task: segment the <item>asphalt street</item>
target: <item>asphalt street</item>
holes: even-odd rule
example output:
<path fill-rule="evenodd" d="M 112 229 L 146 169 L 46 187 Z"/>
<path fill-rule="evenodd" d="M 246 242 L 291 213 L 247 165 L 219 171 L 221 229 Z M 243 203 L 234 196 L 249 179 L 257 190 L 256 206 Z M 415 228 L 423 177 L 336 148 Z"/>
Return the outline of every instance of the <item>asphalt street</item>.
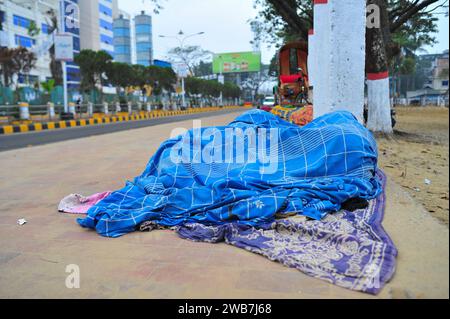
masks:
<path fill-rule="evenodd" d="M 82 127 L 68 128 L 56 130 L 37 132 L 21 133 L 9 135 L 0 135 L 0 152 L 17 149 L 47 144 L 82 138 L 113 133 L 123 131 L 136 129 L 164 124 L 215 116 L 232 112 L 235 110 L 228 110 L 221 111 L 178 116 L 151 119 L 147 120 L 123 122 Z"/>

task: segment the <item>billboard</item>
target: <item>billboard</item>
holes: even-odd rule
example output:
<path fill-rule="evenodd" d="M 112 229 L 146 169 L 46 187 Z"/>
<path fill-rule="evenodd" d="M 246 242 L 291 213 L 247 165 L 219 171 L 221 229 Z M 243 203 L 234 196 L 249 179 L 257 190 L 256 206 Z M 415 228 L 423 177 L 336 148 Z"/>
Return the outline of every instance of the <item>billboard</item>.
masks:
<path fill-rule="evenodd" d="M 261 52 L 237 52 L 235 53 L 229 53 L 215 54 L 213 58 L 213 73 L 217 74 L 226 73 L 254 72 L 259 72 L 261 69 Z"/>

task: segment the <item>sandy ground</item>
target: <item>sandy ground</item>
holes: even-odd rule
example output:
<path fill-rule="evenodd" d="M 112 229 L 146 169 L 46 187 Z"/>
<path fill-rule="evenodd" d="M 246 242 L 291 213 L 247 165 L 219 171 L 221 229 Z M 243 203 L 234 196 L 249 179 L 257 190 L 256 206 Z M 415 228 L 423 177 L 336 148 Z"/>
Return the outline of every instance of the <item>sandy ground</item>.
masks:
<path fill-rule="evenodd" d="M 169 135 L 174 126 L 192 128 L 192 121 L 163 125 L 0 153 L 0 166 L 7 169 L 2 170 L 0 189 L 0 298 L 248 298 L 449 298 L 449 229 L 430 215 L 392 178 L 388 178 L 386 215 L 383 225 L 399 250 L 395 275 L 377 297 L 344 289 L 310 277 L 262 257 L 228 245 L 195 243 L 183 240 L 171 231 L 156 231 L 149 233 L 132 233 L 117 239 L 102 238 L 92 231 L 80 228 L 75 221 L 76 216 L 57 213 L 56 207 L 61 198 L 71 193 L 91 194 L 96 192 L 121 188 L 125 181 L 141 173 L 149 158 Z M 77 289 L 66 289 L 66 267 L 73 264 L 80 266 L 81 287 Z M 238 113 L 231 113 L 204 119 L 204 126 L 227 124 L 234 119 Z M 29 222 L 23 226 L 16 225 L 19 218 L 24 218 Z"/>
<path fill-rule="evenodd" d="M 378 138 L 380 153 L 380 165 L 396 183 L 400 184 L 414 198 L 425 207 L 430 214 L 448 226 L 449 222 L 449 109 L 432 107 L 425 108 L 411 107 L 397 107 L 398 122 L 394 136 L 390 138 Z M 428 185 L 425 180 L 430 181 Z"/>

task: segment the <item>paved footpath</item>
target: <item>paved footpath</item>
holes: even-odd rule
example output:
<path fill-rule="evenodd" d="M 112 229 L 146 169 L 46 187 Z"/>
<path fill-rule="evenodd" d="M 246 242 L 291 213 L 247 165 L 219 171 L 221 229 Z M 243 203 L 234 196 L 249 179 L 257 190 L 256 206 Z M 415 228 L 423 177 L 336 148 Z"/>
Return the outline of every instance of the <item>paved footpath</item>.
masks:
<path fill-rule="evenodd" d="M 0 181 L 0 298 L 337 298 L 375 298 L 366 294 L 350 291 L 307 276 L 265 258 L 225 244 L 210 244 L 194 243 L 180 239 L 170 231 L 156 231 L 149 233 L 133 233 L 117 239 L 102 238 L 94 232 L 80 228 L 75 221 L 76 217 L 58 213 L 56 208 L 61 197 L 74 192 L 88 194 L 122 187 L 125 181 L 141 173 L 150 157 L 175 127 L 192 128 L 192 120 L 171 124 L 166 124 L 139 129 L 4 152 L 0 153 L 0 166 L 2 170 Z M 447 227 L 438 223 L 418 205 L 396 184 L 389 182 L 387 191 L 388 199 L 385 226 L 400 251 L 396 276 L 380 294 L 378 298 L 449 298 L 449 235 Z M 80 265 L 81 289 L 66 289 L 66 265 L 75 264 Z M 203 126 L 220 125 L 230 122 L 239 113 L 230 113 L 203 119 Z M 24 218 L 29 222 L 23 226 L 16 225 L 19 218 Z"/>

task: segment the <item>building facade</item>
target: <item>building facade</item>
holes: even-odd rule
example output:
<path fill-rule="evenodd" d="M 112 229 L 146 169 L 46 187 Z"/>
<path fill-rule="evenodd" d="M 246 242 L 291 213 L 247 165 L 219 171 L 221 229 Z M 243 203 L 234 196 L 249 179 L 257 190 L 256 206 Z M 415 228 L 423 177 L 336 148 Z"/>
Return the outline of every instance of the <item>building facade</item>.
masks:
<path fill-rule="evenodd" d="M 141 65 L 148 66 L 152 65 L 153 61 L 153 46 L 152 23 L 152 17 L 146 14 L 143 10 L 140 15 L 135 16 L 134 20 L 135 24 L 135 34 L 136 62 Z"/>
<path fill-rule="evenodd" d="M 449 51 L 447 50 L 441 54 L 425 55 L 418 58 L 429 61 L 428 77 L 423 87 L 418 90 L 412 91 L 408 91 L 406 95 L 406 104 L 424 105 L 432 105 L 449 106 Z"/>
<path fill-rule="evenodd" d="M 113 40 L 114 36 L 113 29 L 113 19 L 118 16 L 118 4 L 117 0 L 78 0 L 78 4 L 80 9 L 80 14 L 81 20 L 80 29 L 81 49 L 88 49 L 96 51 L 104 50 L 114 58 L 114 44 Z"/>
<path fill-rule="evenodd" d="M 114 19 L 113 27 L 114 35 L 114 40 L 113 38 L 114 46 L 114 60 L 117 62 L 131 64 L 132 60 L 131 22 L 129 18 L 124 15 L 126 14 L 121 13 L 118 18 Z"/>
<path fill-rule="evenodd" d="M 53 44 L 53 40 L 51 32 L 54 28 L 52 24 L 52 15 L 60 16 L 60 0 L 27 1 L 13 0 L 0 1 L 0 16 L 2 27 L 0 33 L 0 45 L 11 48 L 19 47 L 23 47 L 35 53 L 37 58 L 36 67 L 31 70 L 29 75 L 19 74 L 15 80 L 20 86 L 25 85 L 29 86 L 40 82 L 44 82 L 52 77 L 50 69 L 50 60 L 49 49 Z M 58 18 L 58 28 L 63 32 L 71 34 L 73 38 L 74 55 L 80 52 L 80 33 L 78 17 L 78 0 L 65 0 L 63 10 L 69 15 L 62 27 Z M 67 77 L 68 87 L 75 89 L 79 87 L 80 79 L 79 67 L 72 63 L 67 63 Z"/>
<path fill-rule="evenodd" d="M 50 10 L 58 10 L 58 1 L 41 1 L 43 2 L 32 1 L 26 2 L 9 0 L 0 2 L 0 19 L 2 27 L 0 33 L 0 45 L 9 48 L 24 47 L 32 51 L 39 46 L 43 44 L 48 35 L 47 32 L 50 27 L 50 15 L 46 13 Z M 30 73 L 27 79 L 21 74 L 14 80 L 24 85 L 27 80 L 31 83 L 44 81 L 52 76 L 49 68 L 50 60 L 48 51 L 38 56 L 36 67 Z M 37 34 L 33 34 L 28 31 L 33 24 L 42 31 Z"/>
<path fill-rule="evenodd" d="M 79 6 L 78 4 L 79 0 L 64 0 L 65 21 L 64 26 L 60 27 L 63 33 L 67 33 L 72 35 L 73 39 L 73 44 L 74 56 L 79 53 L 81 49 L 80 32 L 80 17 Z M 69 62 L 66 64 L 67 76 L 67 85 L 69 89 L 78 90 L 81 80 L 81 76 L 79 66 L 73 62 Z"/>

